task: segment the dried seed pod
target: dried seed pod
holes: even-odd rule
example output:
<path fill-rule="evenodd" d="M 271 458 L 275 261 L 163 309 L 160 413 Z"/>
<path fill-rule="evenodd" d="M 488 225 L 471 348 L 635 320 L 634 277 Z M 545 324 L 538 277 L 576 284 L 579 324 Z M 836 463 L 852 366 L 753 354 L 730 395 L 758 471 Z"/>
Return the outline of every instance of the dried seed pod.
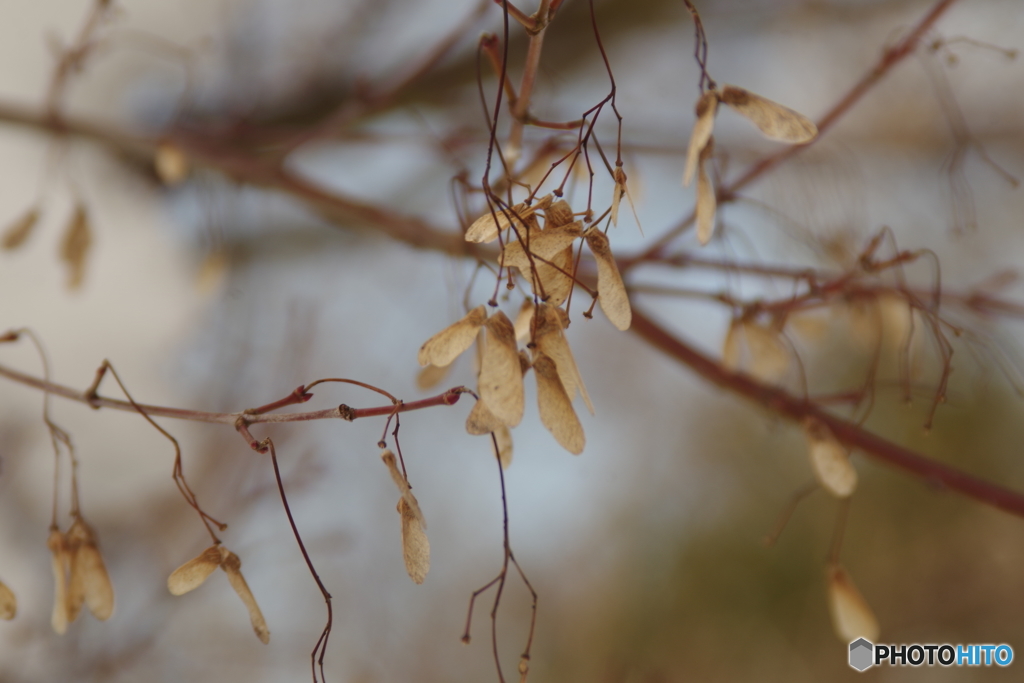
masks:
<path fill-rule="evenodd" d="M 554 202 L 545 209 L 546 229 L 548 229 L 568 224 L 572 222 L 574 217 L 573 212 L 567 201 L 561 199 Z"/>
<path fill-rule="evenodd" d="M 615 327 L 624 331 L 630 327 L 632 315 L 628 297 L 606 235 L 599 230 L 594 229 L 587 233 L 586 240 L 597 264 L 598 274 L 598 301 L 602 310 Z"/>
<path fill-rule="evenodd" d="M 66 228 L 61 242 L 60 257 L 69 267 L 68 282 L 68 288 L 73 289 L 80 287 L 84 278 L 86 259 L 92 243 L 92 232 L 88 218 L 88 214 L 84 204 L 78 203 Z"/>
<path fill-rule="evenodd" d="M 411 579 L 417 584 L 423 584 L 430 567 L 430 548 L 428 539 L 426 535 L 421 514 L 419 514 L 418 503 L 414 508 L 415 499 L 410 492 L 400 498 L 398 505 L 398 511 L 401 517 L 403 556 L 407 571 Z"/>
<path fill-rule="evenodd" d="M 879 634 L 879 626 L 875 615 L 846 572 L 839 564 L 832 564 L 827 568 L 828 601 L 834 629 L 837 635 L 845 644 L 862 637 L 875 642 Z"/>
<path fill-rule="evenodd" d="M 502 311 L 498 311 L 487 320 L 486 325 L 487 334 L 479 378 L 480 395 L 490 411 L 507 426 L 515 426 L 521 421 L 524 407 L 524 393 L 521 369 L 513 325 Z"/>
<path fill-rule="evenodd" d="M 774 140 L 796 144 L 809 142 L 817 136 L 817 128 L 814 123 L 802 115 L 775 102 L 735 86 L 724 86 L 719 96 L 719 100 L 752 122 L 767 137 Z"/>
<path fill-rule="evenodd" d="M 511 464 L 513 456 L 513 443 L 511 435 L 511 431 L 508 427 L 501 425 L 493 431 L 494 439 L 497 444 L 497 451 L 495 454 L 498 458 L 502 468 L 507 469 Z M 494 447 L 494 442 L 492 442 L 492 451 Z"/>
<path fill-rule="evenodd" d="M 398 467 L 396 458 L 393 452 L 389 449 L 384 449 L 381 453 L 381 459 L 388 469 L 390 475 L 399 491 L 400 495 L 406 493 L 411 488 L 406 478 Z"/>
<path fill-rule="evenodd" d="M 114 608 L 114 594 L 111 582 L 103 560 L 98 548 L 98 543 L 95 533 L 81 516 L 77 516 L 65 536 L 65 544 L 68 554 L 69 575 L 68 606 L 69 620 L 74 621 L 84 601 L 93 615 L 99 620 L 104 621 L 111 616 Z"/>
<path fill-rule="evenodd" d="M 514 323 L 514 327 L 516 338 L 518 342 L 525 342 L 529 339 L 531 326 L 534 313 L 534 305 L 532 299 L 525 299 L 521 306 Z"/>
<path fill-rule="evenodd" d="M 594 408 L 564 334 L 560 308 L 541 304 L 538 309 L 538 320 L 534 338 L 538 350 L 554 362 L 566 393 L 571 402 L 579 390 L 590 413 L 594 415 Z"/>
<path fill-rule="evenodd" d="M 714 141 L 712 137 L 701 151 L 698 166 L 696 209 L 697 236 L 701 245 L 706 245 L 712 237 L 715 225 L 715 217 L 717 206 L 716 192 L 706 171 L 706 164 L 713 154 Z"/>
<path fill-rule="evenodd" d="M 202 585 L 205 581 L 222 562 L 221 548 L 220 544 L 215 544 L 205 550 L 198 556 L 180 566 L 168 577 L 167 584 L 169 592 L 175 596 L 179 596 L 189 592 Z"/>
<path fill-rule="evenodd" d="M 55 587 L 54 594 L 54 608 L 52 613 L 51 622 L 52 627 L 57 634 L 64 635 L 71 620 L 68 610 L 67 571 L 67 552 L 65 548 L 64 535 L 56 528 L 51 528 L 47 541 L 47 547 L 51 550 L 52 568 Z"/>
<path fill-rule="evenodd" d="M 772 383 L 779 381 L 787 372 L 791 364 L 791 355 L 788 347 L 782 339 L 780 333 L 774 329 L 750 322 L 743 326 L 745 337 L 751 358 L 750 371 L 753 376 L 762 381 Z"/>
<path fill-rule="evenodd" d="M 4 232 L 2 243 L 3 250 L 13 250 L 19 247 L 27 240 L 38 221 L 40 214 L 39 207 L 33 206 L 25 213 L 12 222 Z"/>
<path fill-rule="evenodd" d="M 225 572 L 232 587 L 238 595 L 247 609 L 253 629 L 258 638 L 265 644 L 269 643 L 270 633 L 265 620 L 259 607 L 240 570 L 241 564 L 240 558 L 222 546 L 218 546 L 222 556 L 220 567 Z"/>
<path fill-rule="evenodd" d="M 9 620 L 13 619 L 16 615 L 17 611 L 17 603 L 15 595 L 6 584 L 0 581 L 0 619 Z"/>
<path fill-rule="evenodd" d="M 428 365 L 424 367 L 417 373 L 416 384 L 419 389 L 425 391 L 431 389 L 439 384 L 448 374 L 452 366 L 452 364 L 443 367 L 439 367 L 434 365 Z"/>
<path fill-rule="evenodd" d="M 823 488 L 837 498 L 848 498 L 855 490 L 858 480 L 856 470 L 850 461 L 847 449 L 837 440 L 828 426 L 816 418 L 808 417 L 803 421 L 803 428 L 807 442 L 812 468 L 816 478 Z"/>
<path fill-rule="evenodd" d="M 421 366 L 433 365 L 439 367 L 446 367 L 457 357 L 471 346 L 476 337 L 477 333 L 484 324 L 487 317 L 485 305 L 480 305 L 472 310 L 465 316 L 455 323 L 428 339 L 421 347 L 418 354 L 418 361 Z"/>
<path fill-rule="evenodd" d="M 496 207 L 493 212 L 487 212 L 471 224 L 465 235 L 465 241 L 476 243 L 486 243 L 497 239 L 499 233 L 510 227 L 514 220 L 518 229 L 525 229 L 528 225 L 528 219 L 538 210 L 547 208 L 551 204 L 552 196 L 550 194 L 536 200 L 532 205 L 527 206 L 523 203 L 517 204 L 509 208 Z"/>
<path fill-rule="evenodd" d="M 167 186 L 173 186 L 181 183 L 189 174 L 189 162 L 187 157 L 180 148 L 169 142 L 162 142 L 157 146 L 154 156 L 154 169 L 159 179 Z"/>
<path fill-rule="evenodd" d="M 699 99 L 696 106 L 697 120 L 693 128 L 689 143 L 683 181 L 684 187 L 689 186 L 697 169 L 699 157 L 711 139 L 718 102 L 718 94 L 714 91 L 707 91 Z"/>
<path fill-rule="evenodd" d="M 479 435 L 488 434 L 495 431 L 500 427 L 504 426 L 504 423 L 491 412 L 484 401 L 478 399 L 467 417 L 466 426 L 467 433 L 471 435 Z"/>
<path fill-rule="evenodd" d="M 532 363 L 537 380 L 539 413 L 543 424 L 563 448 L 575 455 L 582 453 L 585 445 L 585 437 L 583 429 L 561 382 L 554 361 L 539 352 Z"/>
<path fill-rule="evenodd" d="M 499 263 L 506 267 L 515 267 L 525 274 L 531 270 L 531 263 L 538 266 L 542 263 L 539 259 L 550 260 L 570 246 L 582 233 L 582 225 L 579 221 L 548 228 L 542 231 L 538 230 L 531 230 L 524 234 L 524 239 L 513 241 L 506 243 L 499 257 Z M 528 241 L 529 255 L 535 257 L 532 262 L 526 251 Z"/>
<path fill-rule="evenodd" d="M 529 275 L 531 290 L 549 304 L 557 306 L 564 302 L 572 290 L 573 284 L 572 274 L 573 270 L 573 247 L 571 246 L 549 259 L 550 263 L 535 260 L 535 271 L 530 274 L 528 270 L 524 275 Z"/>

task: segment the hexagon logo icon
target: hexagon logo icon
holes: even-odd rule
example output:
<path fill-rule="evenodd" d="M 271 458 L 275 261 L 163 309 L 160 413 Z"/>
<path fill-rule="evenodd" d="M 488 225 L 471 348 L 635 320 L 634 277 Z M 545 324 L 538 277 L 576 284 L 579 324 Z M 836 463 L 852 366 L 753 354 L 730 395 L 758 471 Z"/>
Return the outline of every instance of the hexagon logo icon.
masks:
<path fill-rule="evenodd" d="M 849 644 L 849 665 L 853 668 L 862 672 L 873 665 L 873 644 L 864 638 L 859 638 Z"/>

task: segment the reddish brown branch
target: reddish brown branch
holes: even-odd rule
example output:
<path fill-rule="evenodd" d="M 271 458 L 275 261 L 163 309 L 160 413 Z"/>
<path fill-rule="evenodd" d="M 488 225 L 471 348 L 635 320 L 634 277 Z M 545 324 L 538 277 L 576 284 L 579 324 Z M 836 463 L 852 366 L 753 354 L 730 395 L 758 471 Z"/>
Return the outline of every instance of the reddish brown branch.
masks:
<path fill-rule="evenodd" d="M 856 424 L 835 416 L 806 399 L 798 398 L 779 388 L 763 384 L 744 374 L 730 372 L 717 362 L 671 334 L 638 310 L 634 308 L 631 329 L 657 348 L 688 367 L 709 382 L 765 406 L 774 413 L 797 422 L 811 416 L 826 424 L 838 439 L 850 447 L 861 450 L 870 457 L 900 468 L 931 484 L 939 484 L 973 499 L 1024 518 L 1024 494 L 978 478 L 965 472 L 922 455 L 878 436 Z"/>

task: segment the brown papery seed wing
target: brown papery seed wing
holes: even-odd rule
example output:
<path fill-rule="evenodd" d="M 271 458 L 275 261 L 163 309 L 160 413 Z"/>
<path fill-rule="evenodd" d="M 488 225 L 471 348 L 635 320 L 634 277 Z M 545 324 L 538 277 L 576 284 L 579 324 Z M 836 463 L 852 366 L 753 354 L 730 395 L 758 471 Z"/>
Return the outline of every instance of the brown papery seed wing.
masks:
<path fill-rule="evenodd" d="M 513 457 L 513 443 L 510 429 L 503 425 L 494 430 L 494 439 L 497 444 L 497 450 L 496 454 L 503 469 L 510 467 Z M 492 451 L 494 447 L 494 442 L 492 442 Z"/>
<path fill-rule="evenodd" d="M 549 264 L 535 260 L 536 270 L 534 274 L 530 276 L 531 290 L 551 305 L 557 306 L 564 302 L 572 290 L 573 282 L 571 275 L 573 268 L 573 247 L 569 246 L 563 251 L 551 258 Z"/>
<path fill-rule="evenodd" d="M 417 374 L 416 381 L 417 388 L 421 390 L 428 390 L 438 385 L 448 374 L 452 366 L 451 364 L 441 367 L 429 364 L 421 368 Z"/>
<path fill-rule="evenodd" d="M 17 603 L 15 595 L 7 585 L 0 581 L 0 619 L 9 620 L 13 619 L 16 615 L 17 611 Z"/>
<path fill-rule="evenodd" d="M 114 606 L 114 594 L 112 585 L 98 546 L 98 540 L 94 530 L 78 515 L 66 535 L 67 545 L 69 552 L 70 581 L 69 594 L 69 615 L 72 621 L 77 614 L 83 600 L 95 617 L 102 621 L 108 619 L 112 614 Z"/>
<path fill-rule="evenodd" d="M 847 643 L 862 637 L 875 642 L 879 634 L 879 626 L 874 613 L 845 570 L 836 564 L 829 567 L 827 575 L 829 606 L 835 633 L 843 643 Z"/>
<path fill-rule="evenodd" d="M 559 308 L 542 304 L 539 308 L 538 323 L 535 335 L 535 342 L 539 351 L 553 360 L 568 397 L 573 400 L 578 389 L 590 413 L 594 415 L 594 409 L 568 343 L 564 335 Z"/>
<path fill-rule="evenodd" d="M 560 445 L 574 455 L 582 454 L 585 444 L 585 436 L 578 418 L 565 391 L 553 361 L 543 354 L 538 354 L 534 361 L 533 369 L 537 378 L 539 411 L 542 422 Z"/>
<path fill-rule="evenodd" d="M 803 423 L 803 427 L 808 446 L 812 469 L 817 480 L 829 493 L 838 498 L 847 498 L 854 492 L 858 480 L 856 470 L 850 461 L 848 451 L 835 437 L 827 425 L 812 417 L 808 417 Z"/>
<path fill-rule="evenodd" d="M 55 586 L 54 593 L 54 608 L 52 613 L 51 622 L 52 627 L 57 634 L 64 635 L 71 620 L 68 613 L 67 586 L 67 557 L 64 540 L 64 535 L 57 529 L 52 529 L 47 540 L 47 545 L 51 552 L 53 578 Z"/>
<path fill-rule="evenodd" d="M 532 299 L 525 299 L 521 306 L 514 323 L 514 328 L 517 341 L 521 342 L 525 342 L 529 339 L 534 309 L 534 305 Z"/>
<path fill-rule="evenodd" d="M 67 566 L 67 617 L 69 623 L 73 623 L 76 619 L 85 603 L 86 589 L 85 575 L 83 571 L 83 565 L 80 561 L 80 550 L 88 538 L 88 530 L 79 523 L 79 517 L 64 535 L 64 550 Z"/>
<path fill-rule="evenodd" d="M 396 459 L 392 451 L 386 449 L 381 452 L 381 458 L 388 469 L 391 477 L 396 485 L 401 495 L 408 491 L 410 487 L 405 477 L 399 469 L 397 465 Z"/>
<path fill-rule="evenodd" d="M 75 289 L 81 285 L 84 278 L 86 259 L 92 243 L 92 232 L 88 218 L 88 214 L 84 205 L 78 203 L 66 228 L 61 244 L 60 254 L 61 258 L 67 265 L 69 270 L 68 279 L 68 288 Z"/>
<path fill-rule="evenodd" d="M 570 205 L 563 199 L 559 199 L 545 209 L 546 229 L 553 227 L 564 225 L 573 222 L 573 212 Z"/>
<path fill-rule="evenodd" d="M 464 317 L 427 340 L 420 348 L 418 356 L 418 361 L 421 366 L 433 365 L 439 367 L 446 367 L 457 357 L 472 345 L 480 328 L 484 325 L 487 315 L 485 305 L 480 305 L 472 310 Z"/>
<path fill-rule="evenodd" d="M 270 633 L 265 620 L 259 607 L 240 570 L 241 562 L 237 555 L 228 551 L 221 565 L 228 577 L 229 582 L 244 604 L 248 611 L 252 627 L 258 638 L 265 644 L 269 643 Z"/>
<path fill-rule="evenodd" d="M 744 89 L 732 86 L 725 86 L 721 93 L 721 101 L 752 122 L 767 137 L 775 140 L 796 144 L 809 142 L 817 136 L 817 127 L 812 121 L 798 113 L 773 101 L 752 93 Z"/>
<path fill-rule="evenodd" d="M 5 250 L 13 250 L 19 247 L 27 240 L 38 221 L 40 213 L 38 207 L 32 207 L 24 214 L 19 217 L 5 230 L 1 246 Z"/>
<path fill-rule="evenodd" d="M 607 237 L 599 230 L 594 229 L 588 232 L 586 239 L 597 264 L 598 272 L 598 300 L 602 310 L 615 327 L 624 331 L 630 327 L 632 314 L 627 294 L 613 255 L 612 255 Z"/>
<path fill-rule="evenodd" d="M 219 544 L 206 549 L 203 553 L 182 565 L 172 572 L 167 581 L 168 590 L 172 594 L 178 596 L 189 592 L 202 585 L 209 576 L 221 564 L 222 560 Z"/>
<path fill-rule="evenodd" d="M 497 311 L 486 322 L 487 338 L 479 378 L 480 395 L 490 411 L 507 426 L 515 426 L 521 421 L 524 407 L 524 391 L 518 352 L 513 325 L 502 311 Z"/>
<path fill-rule="evenodd" d="M 717 206 L 717 200 L 714 188 L 706 171 L 705 165 L 713 152 L 713 140 L 710 140 L 701 153 L 698 168 L 696 207 L 697 236 L 701 245 L 706 245 L 712 237 L 715 225 L 715 217 Z"/>
<path fill-rule="evenodd" d="M 467 433 L 471 435 L 479 435 L 488 434 L 497 430 L 497 429 L 505 424 L 489 410 L 486 403 L 482 400 L 478 400 L 467 417 L 466 426 Z"/>
<path fill-rule="evenodd" d="M 698 163 L 701 153 L 711 139 L 718 102 L 718 94 L 714 91 L 707 91 L 701 96 L 696 106 L 697 120 L 692 131 L 688 149 L 683 181 L 684 187 L 689 186 L 697 169 Z"/>
<path fill-rule="evenodd" d="M 541 231 L 531 231 L 524 234 L 526 240 L 517 240 L 506 244 L 499 259 L 500 264 L 506 267 L 516 267 L 525 273 L 529 272 L 531 261 L 528 254 L 533 255 L 535 264 L 540 264 L 537 258 L 544 259 L 549 261 L 572 244 L 582 233 L 582 225 L 577 221 L 560 226 L 554 227 Z M 529 249 L 527 253 L 527 240 Z"/>
<path fill-rule="evenodd" d="M 410 506 L 405 497 L 399 499 L 398 508 L 401 519 L 403 556 L 407 571 L 411 579 L 417 584 L 423 584 L 430 567 L 430 545 L 421 522 L 422 517 L 417 515 L 415 510 Z"/>

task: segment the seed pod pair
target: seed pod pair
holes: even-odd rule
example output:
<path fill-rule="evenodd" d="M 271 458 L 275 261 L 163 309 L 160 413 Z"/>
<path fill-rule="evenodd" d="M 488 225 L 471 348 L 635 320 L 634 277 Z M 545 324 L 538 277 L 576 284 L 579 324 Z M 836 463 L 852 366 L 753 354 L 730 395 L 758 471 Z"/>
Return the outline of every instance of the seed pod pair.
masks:
<path fill-rule="evenodd" d="M 257 636 L 264 644 L 269 643 L 270 633 L 261 611 L 240 570 L 241 564 L 240 558 L 218 542 L 196 557 L 177 568 L 169 577 L 167 583 L 169 591 L 174 595 L 179 596 L 191 591 L 203 584 L 213 571 L 219 567 L 226 573 L 230 584 L 247 609 L 253 629 Z"/>
<path fill-rule="evenodd" d="M 80 515 L 76 515 L 72 525 L 65 534 L 55 527 L 51 529 L 47 545 L 51 552 L 52 566 L 55 584 L 55 599 L 51 622 L 54 631 L 60 634 L 65 633 L 69 624 L 74 622 L 84 603 L 97 619 L 103 621 L 111 617 L 114 606 L 114 594 L 111 582 L 99 549 L 95 533 Z"/>
<path fill-rule="evenodd" d="M 809 142 L 817 136 L 817 129 L 814 123 L 800 114 L 777 103 L 735 86 L 724 86 L 721 91 L 713 89 L 705 92 L 698 101 L 695 110 L 697 120 L 691 133 L 682 185 L 689 186 L 696 171 L 698 181 L 697 190 L 696 219 L 698 240 L 703 245 L 709 242 L 713 234 L 717 204 L 716 194 L 706 170 L 706 162 L 712 157 L 714 144 L 713 133 L 714 122 L 720 102 L 730 107 L 753 123 L 763 134 L 771 139 L 796 144 Z"/>
<path fill-rule="evenodd" d="M 394 454 L 386 448 L 380 455 L 400 493 L 400 497 L 397 507 L 401 521 L 401 531 L 404 563 L 411 579 L 417 584 L 423 584 L 430 567 L 430 545 L 425 531 L 426 523 L 417 501 L 405 476 L 399 469 Z"/>

